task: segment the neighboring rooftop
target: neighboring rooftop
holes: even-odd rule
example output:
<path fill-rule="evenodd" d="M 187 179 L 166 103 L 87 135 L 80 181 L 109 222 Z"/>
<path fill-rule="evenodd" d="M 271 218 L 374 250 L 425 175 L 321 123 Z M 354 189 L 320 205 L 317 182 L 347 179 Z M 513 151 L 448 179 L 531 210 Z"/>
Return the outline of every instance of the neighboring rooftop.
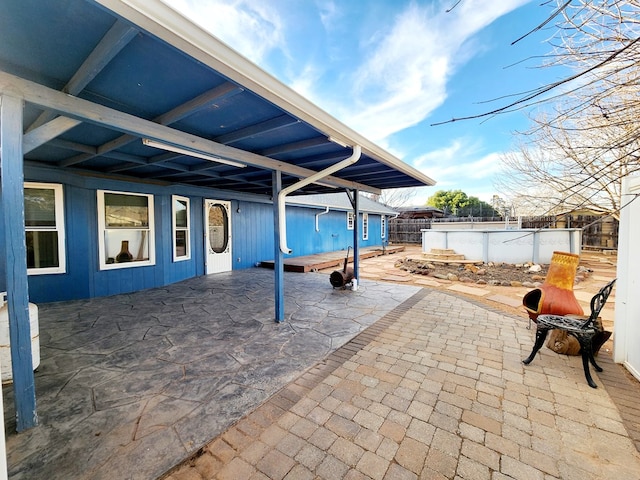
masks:
<path fill-rule="evenodd" d="M 431 206 L 414 206 L 412 207 L 399 207 L 396 209 L 400 214 L 400 218 L 441 218 L 445 216 L 444 211 Z"/>

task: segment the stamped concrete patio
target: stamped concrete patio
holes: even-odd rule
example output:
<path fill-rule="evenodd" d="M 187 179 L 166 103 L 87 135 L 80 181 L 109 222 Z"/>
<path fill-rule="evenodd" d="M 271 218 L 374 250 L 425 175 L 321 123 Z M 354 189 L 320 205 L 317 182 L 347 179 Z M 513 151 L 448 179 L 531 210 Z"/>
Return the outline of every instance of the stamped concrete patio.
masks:
<path fill-rule="evenodd" d="M 9 474 L 11 479 L 153 479 L 190 455 L 294 379 L 417 292 L 418 287 L 368 281 L 357 291 L 332 289 L 327 275 L 285 273 L 285 323 L 274 323 L 273 271 L 257 268 L 189 280 L 163 288 L 112 297 L 41 305 L 39 313 L 42 361 L 36 373 L 37 406 L 40 426 L 16 435 L 12 388 L 4 386 L 4 398 Z"/>
<path fill-rule="evenodd" d="M 594 375 L 600 389 L 587 387 L 578 357 L 559 356 L 545 349 L 529 368 L 520 364 L 533 342 L 533 330 L 527 330 L 526 315 L 513 307 L 521 304 L 522 288 L 473 288 L 416 277 L 395 269 L 396 254 L 363 261 L 360 291 L 332 290 L 326 274 L 285 274 L 287 322 L 273 324 L 273 271 L 258 269 L 190 280 L 166 288 L 107 298 L 40 306 L 43 361 L 36 375 L 40 427 L 15 435 L 10 387 L 5 389 L 10 478 L 20 479 L 164 479 L 168 480 L 221 479 L 415 479 L 505 480 L 598 479 L 636 480 L 640 477 L 640 385 L 606 354 L 598 358 L 605 371 Z M 577 288 L 578 300 L 585 301 L 616 272 L 612 261 L 604 269 L 592 262 L 593 281 Z M 602 311 L 606 325 L 613 320 L 613 306 Z"/>

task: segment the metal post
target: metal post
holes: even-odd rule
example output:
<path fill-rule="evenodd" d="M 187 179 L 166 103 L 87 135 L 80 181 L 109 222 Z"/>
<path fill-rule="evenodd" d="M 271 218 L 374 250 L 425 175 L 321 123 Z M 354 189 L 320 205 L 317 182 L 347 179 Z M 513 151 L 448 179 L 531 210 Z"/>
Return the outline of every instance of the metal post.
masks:
<path fill-rule="evenodd" d="M 353 195 L 354 217 L 355 218 L 353 231 L 354 235 L 353 241 L 354 245 L 354 279 L 356 279 L 358 286 L 360 282 L 359 273 L 359 225 L 360 221 L 359 216 L 359 190 L 354 188 Z"/>
<path fill-rule="evenodd" d="M 26 254 L 24 206 L 24 179 L 22 146 L 23 112 L 23 100 L 4 95 L 0 99 L 0 159 L 1 173 L 0 180 L 2 201 L 5 242 L 5 249 L 3 253 L 6 269 L 7 305 L 8 307 L 15 409 L 18 433 L 38 424 L 36 408 L 35 387 L 32 358 Z"/>
<path fill-rule="evenodd" d="M 280 211 L 276 200 L 282 188 L 282 180 L 280 171 L 274 171 L 272 174 L 272 190 L 274 222 L 274 275 L 275 283 L 274 287 L 275 307 L 275 321 L 279 323 L 284 321 L 284 265 L 283 254 L 280 249 Z"/>

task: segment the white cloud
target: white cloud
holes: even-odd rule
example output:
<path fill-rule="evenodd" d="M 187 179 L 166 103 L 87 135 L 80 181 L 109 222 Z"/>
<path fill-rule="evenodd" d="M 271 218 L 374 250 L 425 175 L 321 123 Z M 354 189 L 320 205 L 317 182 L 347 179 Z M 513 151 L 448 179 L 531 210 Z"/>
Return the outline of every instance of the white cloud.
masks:
<path fill-rule="evenodd" d="M 266 2 L 258 0 L 163 0 L 168 4 L 252 61 L 260 65 L 270 51 L 277 48 L 287 52 L 285 40 L 284 42 L 283 22 L 276 8 Z"/>
<path fill-rule="evenodd" d="M 269 53 L 279 50 L 285 62 L 275 74 L 297 91 L 373 141 L 381 144 L 393 134 L 422 122 L 447 99 L 447 81 L 462 64 L 484 46 L 472 44 L 474 35 L 499 17 L 531 0 L 465 0 L 449 13 L 445 13 L 445 5 L 420 5 L 417 0 L 412 2 L 394 18 L 381 17 L 364 29 L 368 36 L 355 41 L 340 30 L 336 31 L 337 25 L 348 17 L 349 2 L 317 1 L 312 15 L 316 15 L 339 46 L 340 59 L 351 54 L 352 73 L 337 73 L 327 84 L 327 64 L 336 59 L 328 58 L 314 64 L 310 58 L 291 58 L 287 41 L 306 41 L 287 37 L 295 30 L 294 25 L 287 25 L 282 4 L 253 0 L 165 0 L 256 63 L 264 67 Z M 336 42 L 332 42 L 331 53 L 335 50 Z"/>
<path fill-rule="evenodd" d="M 463 155 L 463 149 L 463 145 L 469 145 L 468 139 L 456 139 L 449 145 L 423 154 L 417 158 L 413 162 L 416 167 L 423 167 L 428 166 L 432 168 L 436 166 L 439 167 L 445 167 Z M 468 152 L 464 154 L 466 157 Z"/>
<path fill-rule="evenodd" d="M 415 167 L 435 177 L 438 181 L 437 190 L 461 189 L 467 193 L 474 191 L 473 195 L 483 199 L 493 191 L 491 184 L 496 175 L 501 171 L 501 152 L 483 153 L 483 143 L 469 138 L 458 138 L 445 147 L 425 153 L 412 162 Z M 486 194 L 479 194 L 478 189 L 486 189 Z"/>
<path fill-rule="evenodd" d="M 501 153 L 497 152 L 492 152 L 481 157 L 468 161 L 455 162 L 443 169 L 438 169 L 438 177 L 443 178 L 460 179 L 461 172 L 465 172 L 464 176 L 465 180 L 481 180 L 494 178 L 496 174 L 500 171 L 501 166 L 500 159 Z"/>
<path fill-rule="evenodd" d="M 322 23 L 327 30 L 331 29 L 337 18 L 341 17 L 341 12 L 333 1 L 316 1 L 317 7 L 320 13 L 320 18 Z"/>
<path fill-rule="evenodd" d="M 316 95 L 315 86 L 316 80 L 320 75 L 321 73 L 317 65 L 308 63 L 298 75 L 290 82 L 289 86 L 298 93 L 312 102 L 317 103 L 314 98 Z"/>
<path fill-rule="evenodd" d="M 344 109 L 339 110 L 339 118 L 372 140 L 377 141 L 421 122 L 447 99 L 447 82 L 461 63 L 473 55 L 473 46 L 469 41 L 476 33 L 499 17 L 530 0 L 513 0 L 496 2 L 492 0 L 466 0 L 450 13 L 446 13 L 442 7 L 437 10 L 430 6 L 420 6 L 413 2 L 395 18 L 388 29 L 365 40 L 362 44 L 361 57 L 368 59 L 357 68 L 353 80 L 353 96 L 356 113 L 349 113 Z"/>

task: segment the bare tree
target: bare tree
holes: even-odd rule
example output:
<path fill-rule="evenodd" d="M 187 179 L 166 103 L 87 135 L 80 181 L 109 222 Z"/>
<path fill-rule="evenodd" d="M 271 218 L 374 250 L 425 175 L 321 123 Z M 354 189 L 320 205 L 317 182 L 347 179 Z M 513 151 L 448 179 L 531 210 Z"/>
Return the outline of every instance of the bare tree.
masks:
<path fill-rule="evenodd" d="M 495 185 L 497 189 L 520 205 L 536 206 L 539 213 L 558 213 L 562 211 L 585 208 L 618 216 L 622 177 L 640 171 L 640 141 L 636 119 L 640 113 L 638 106 L 639 89 L 625 88 L 615 92 L 615 101 L 621 105 L 627 105 L 627 109 L 617 108 L 607 108 L 603 114 L 604 99 L 597 103 L 585 103 L 582 98 L 566 97 L 566 101 L 555 112 L 570 108 L 577 102 L 582 102 L 581 109 L 574 109 L 573 116 L 566 115 L 551 117 L 542 115 L 535 119 L 532 127 L 525 135 L 521 135 L 517 150 L 503 156 L 503 171 Z"/>
<path fill-rule="evenodd" d="M 516 98 L 497 107 L 476 115 L 457 117 L 432 124 L 437 125 L 459 121 L 493 116 L 546 103 L 565 96 L 569 93 L 578 94 L 585 86 L 598 85 L 604 96 L 608 96 L 607 91 L 623 85 L 616 83 L 627 72 L 634 72 L 638 67 L 640 48 L 640 0 L 600 0 L 596 2 L 592 0 L 547 0 L 540 6 L 554 8 L 546 20 L 511 43 L 515 44 L 533 33 L 552 28 L 552 35 L 547 41 L 553 50 L 543 58 L 543 67 L 562 67 L 563 71 L 558 81 L 521 93 L 507 92 L 500 98 L 492 101 L 499 102 L 507 98 Z M 463 0 L 459 0 L 448 11 L 452 10 Z M 566 74 L 565 68 L 570 68 L 570 73 Z M 611 77 L 617 77 L 616 81 L 611 81 Z M 551 7 L 554 2 L 558 7 Z M 632 74 L 629 78 L 637 78 Z"/>
<path fill-rule="evenodd" d="M 504 172 L 496 187 L 521 203 L 540 206 L 545 212 L 582 208 L 618 215 L 621 178 L 640 170 L 640 78 L 640 0 L 607 0 L 603 1 L 573 0 L 559 4 L 556 34 L 549 40 L 554 52 L 545 59 L 548 66 L 562 66 L 576 73 L 553 85 L 555 96 L 543 98 L 542 94 L 552 90 L 548 86 L 528 96 L 529 106 L 534 99 L 546 107 L 545 112 L 534 118 L 532 127 L 521 135 L 518 149 L 504 157 Z M 520 108 L 522 104 L 513 102 L 509 108 Z"/>
<path fill-rule="evenodd" d="M 416 188 L 400 188 L 398 189 L 391 189 L 383 190 L 381 195 L 365 194 L 366 196 L 391 208 L 395 208 L 407 206 L 412 199 L 416 194 Z"/>

